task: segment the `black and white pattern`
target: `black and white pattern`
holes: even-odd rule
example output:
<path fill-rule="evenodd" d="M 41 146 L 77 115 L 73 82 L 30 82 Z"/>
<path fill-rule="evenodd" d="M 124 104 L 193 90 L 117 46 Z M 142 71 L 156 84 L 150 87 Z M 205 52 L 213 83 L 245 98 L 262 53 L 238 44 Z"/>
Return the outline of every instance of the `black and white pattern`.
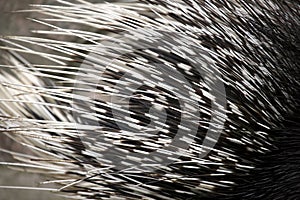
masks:
<path fill-rule="evenodd" d="M 295 153 L 299 142 L 297 118 L 295 114 L 299 108 L 298 95 L 299 90 L 300 4 L 296 1 L 278 1 L 272 0 L 250 1 L 210 1 L 178 0 L 168 1 L 148 0 L 119 2 L 93 3 L 81 0 L 75 2 L 60 0 L 54 5 L 33 5 L 33 11 L 42 14 L 43 18 L 30 20 L 47 26 L 48 30 L 35 30 L 37 37 L 9 36 L 0 39 L 6 52 L 3 56 L 7 64 L 1 65 L 0 78 L 0 103 L 1 131 L 18 142 L 28 146 L 35 152 L 35 156 L 15 154 L 18 164 L 4 163 L 8 165 L 23 166 L 49 174 L 62 187 L 56 191 L 67 192 L 72 196 L 81 199 L 182 199 L 222 198 L 255 199 L 296 199 L 300 195 L 292 193 L 300 187 L 296 178 L 289 178 L 288 173 L 299 178 L 299 156 Z M 34 64 L 26 54 L 37 56 L 44 62 Z M 288 158 L 293 157 L 296 161 L 284 163 L 285 151 Z M 272 173 L 268 170 L 273 169 L 277 182 L 272 182 Z M 294 122 L 288 131 L 287 119 Z M 290 143 L 292 150 L 286 146 Z"/>

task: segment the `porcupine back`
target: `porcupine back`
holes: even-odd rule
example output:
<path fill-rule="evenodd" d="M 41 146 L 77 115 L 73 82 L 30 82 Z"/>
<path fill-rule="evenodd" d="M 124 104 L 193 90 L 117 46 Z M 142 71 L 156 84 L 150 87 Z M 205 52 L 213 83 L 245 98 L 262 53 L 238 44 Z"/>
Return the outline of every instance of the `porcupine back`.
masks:
<path fill-rule="evenodd" d="M 48 31 L 37 31 L 37 37 L 5 37 L 1 39 L 7 51 L 4 56 L 7 64 L 1 67 L 1 114 L 2 132 L 19 142 L 28 145 L 36 155 L 30 157 L 15 155 L 16 159 L 26 163 L 28 167 L 51 174 L 63 187 L 59 190 L 90 199 L 114 198 L 139 199 L 197 199 L 223 197 L 245 199 L 295 199 L 300 195 L 295 192 L 299 187 L 297 180 L 299 176 L 296 149 L 299 143 L 297 116 L 299 81 L 299 3 L 295 1 L 195 1 L 189 0 L 163 1 L 149 0 L 93 4 L 83 1 L 71 2 L 58 0 L 58 5 L 34 5 L 35 10 L 46 17 L 32 20 L 48 27 Z M 214 144 L 207 155 L 201 158 L 207 136 L 211 137 L 209 144 Z M 32 54 L 40 57 L 42 63 L 35 63 L 22 54 Z M 218 139 L 206 133 L 223 121 L 222 128 L 214 132 Z M 162 156 L 168 157 L 167 165 L 161 158 L 150 157 L 152 153 L 160 150 Z M 138 165 L 147 161 L 154 166 L 151 171 Z M 118 111 L 115 102 L 128 104 L 128 112 L 122 105 Z M 227 99 L 222 106 L 218 99 Z M 77 29 L 66 28 L 73 24 Z M 119 96 L 129 101 L 119 101 Z M 212 87 L 221 82 L 221 87 Z M 172 140 L 178 141 L 175 146 Z M 160 118 L 164 118 L 162 126 Z M 195 128 L 196 134 L 191 133 Z"/>

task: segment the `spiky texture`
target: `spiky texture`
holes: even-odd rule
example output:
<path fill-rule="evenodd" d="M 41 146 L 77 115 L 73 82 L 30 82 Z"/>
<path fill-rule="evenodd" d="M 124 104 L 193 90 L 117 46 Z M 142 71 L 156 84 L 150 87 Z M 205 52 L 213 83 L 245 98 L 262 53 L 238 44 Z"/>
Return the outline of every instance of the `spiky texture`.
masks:
<path fill-rule="evenodd" d="M 82 0 L 74 2 L 59 0 L 56 5 L 33 5 L 33 11 L 46 16 L 32 21 L 48 26 L 48 30 L 36 30 L 37 37 L 7 36 L 0 39 L 6 52 L 4 56 L 6 64 L 1 65 L 0 77 L 1 105 L 1 131 L 18 142 L 31 148 L 36 155 L 32 156 L 12 153 L 21 163 L 12 165 L 25 166 L 51 175 L 63 187 L 58 190 L 81 199 L 196 199 L 215 198 L 260 199 L 299 199 L 299 193 L 292 193 L 299 189 L 299 156 L 296 152 L 299 142 L 299 124 L 293 114 L 298 110 L 300 39 L 300 5 L 298 1 L 287 0 L 283 1 L 271 0 L 250 1 L 228 0 L 205 1 L 185 0 L 162 1 L 148 0 L 93 4 Z M 156 164 L 153 171 L 137 167 L 134 163 L 145 162 L 137 157 L 117 158 L 130 164 L 121 170 L 103 154 L 109 149 L 114 149 L 122 155 L 133 153 L 148 155 L 170 145 L 179 128 L 184 128 L 186 135 L 178 139 L 190 145 L 185 150 L 180 145 L 161 153 L 175 161 L 166 165 L 150 159 L 150 163 Z M 211 139 L 216 144 L 206 157 L 199 157 L 207 131 L 214 125 L 211 121 L 213 115 L 225 122 L 219 139 Z M 108 99 L 121 96 L 130 100 L 131 119 L 122 119 L 123 107 L 117 116 L 111 110 L 118 105 L 111 105 Z M 205 52 L 207 65 L 200 66 L 207 76 L 205 80 L 193 65 L 195 45 L 200 52 Z M 219 96 L 210 94 L 212 89 L 207 82 L 217 82 L 224 83 L 225 93 L 219 91 L 226 99 L 225 108 L 216 103 Z M 165 127 L 155 116 L 146 114 L 151 106 L 167 115 Z M 189 127 L 180 127 L 180 121 L 194 111 L 201 116 L 198 120 L 191 120 Z M 121 93 L 123 87 L 129 87 L 137 82 L 144 84 L 129 96 Z M 163 32 L 174 38 L 160 45 L 153 39 Z M 25 58 L 23 54 L 39 55 L 41 62 L 37 63 Z M 171 76 L 174 70 L 184 75 L 186 83 Z M 295 123 L 290 131 L 285 122 L 286 116 L 291 116 Z M 162 75 L 154 63 L 159 63 L 168 75 Z M 128 124 L 131 128 L 124 130 L 117 124 L 118 119 L 123 124 Z M 187 113 L 182 111 L 181 99 L 187 102 Z M 214 103 L 223 111 L 215 113 L 212 109 Z M 189 131 L 196 127 L 197 135 L 192 137 Z M 177 86 L 183 86 L 189 93 L 178 90 Z M 121 79 L 126 73 L 130 73 L 130 79 Z M 166 77 L 171 77 L 167 84 L 161 84 Z M 86 63 L 92 68 L 86 68 L 79 64 Z M 94 80 L 99 81 L 95 91 Z M 89 119 L 98 123 L 89 125 Z M 104 138 L 100 143 L 96 137 Z M 108 65 L 110 59 L 114 59 L 112 64 Z M 291 163 L 285 159 L 296 160 Z"/>

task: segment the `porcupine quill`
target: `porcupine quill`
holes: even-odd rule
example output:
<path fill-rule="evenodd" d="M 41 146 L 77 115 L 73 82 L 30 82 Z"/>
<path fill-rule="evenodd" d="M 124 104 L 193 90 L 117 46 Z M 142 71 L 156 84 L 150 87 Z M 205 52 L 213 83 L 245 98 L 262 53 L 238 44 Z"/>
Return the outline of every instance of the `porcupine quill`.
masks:
<path fill-rule="evenodd" d="M 46 26 L 48 30 L 35 30 L 36 36 L 6 36 L 1 38 L 4 62 L 0 72 L 0 92 L 1 132 L 15 141 L 32 149 L 33 155 L 11 153 L 19 162 L 2 164 L 23 167 L 44 173 L 62 186 L 56 191 L 82 199 L 299 199 L 299 157 L 297 150 L 299 143 L 299 40 L 300 5 L 298 1 L 263 0 L 259 1 L 206 1 L 184 0 L 167 1 L 149 0 L 103 3 L 91 3 L 83 0 L 73 1 L 58 0 L 55 5 L 32 5 L 32 11 L 44 16 L 30 21 Z M 31 60 L 28 54 L 39 57 L 39 62 Z M 209 149 L 208 155 L 200 156 Z"/>

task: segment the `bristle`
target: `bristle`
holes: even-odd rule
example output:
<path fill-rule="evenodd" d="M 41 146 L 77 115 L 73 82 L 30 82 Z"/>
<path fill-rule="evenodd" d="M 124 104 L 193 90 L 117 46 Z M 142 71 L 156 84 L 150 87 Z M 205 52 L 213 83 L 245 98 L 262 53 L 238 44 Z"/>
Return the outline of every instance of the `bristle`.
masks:
<path fill-rule="evenodd" d="M 256 187 L 253 180 L 247 182 L 248 177 L 258 177 L 261 171 L 267 180 L 271 175 L 261 170 L 266 164 L 263 159 L 276 157 L 281 144 L 275 130 L 285 130 L 287 116 L 294 116 L 299 109 L 298 95 L 299 87 L 299 66 L 300 44 L 299 40 L 300 6 L 296 1 L 263 0 L 259 1 L 205 1 L 183 0 L 169 1 L 147 0 L 104 3 L 92 3 L 80 0 L 74 2 L 60 0 L 54 5 L 32 5 L 33 11 L 42 15 L 39 19 L 28 19 L 33 22 L 45 26 L 47 30 L 33 30 L 34 36 L 9 36 L 1 38 L 4 62 L 0 67 L 0 114 L 1 121 L 0 132 L 32 150 L 36 156 L 10 152 L 20 162 L 16 163 L 4 162 L 0 164 L 31 168 L 48 174 L 53 180 L 48 182 L 60 183 L 62 187 L 54 191 L 66 193 L 74 198 L 91 199 L 160 199 L 245 198 L 254 199 L 275 197 L 277 187 L 286 187 L 293 182 L 297 183 L 296 179 L 280 184 L 267 181 L 267 185 L 272 193 L 262 195 L 259 187 L 263 187 L 264 179 Z M 285 137 L 299 137 L 294 129 Z M 283 169 L 281 163 L 273 163 L 282 170 L 289 170 L 289 166 Z M 31 56 L 38 56 L 40 63 L 30 60 Z M 287 151 L 291 156 L 295 156 L 295 151 Z M 277 176 L 288 173 L 279 171 Z"/>

